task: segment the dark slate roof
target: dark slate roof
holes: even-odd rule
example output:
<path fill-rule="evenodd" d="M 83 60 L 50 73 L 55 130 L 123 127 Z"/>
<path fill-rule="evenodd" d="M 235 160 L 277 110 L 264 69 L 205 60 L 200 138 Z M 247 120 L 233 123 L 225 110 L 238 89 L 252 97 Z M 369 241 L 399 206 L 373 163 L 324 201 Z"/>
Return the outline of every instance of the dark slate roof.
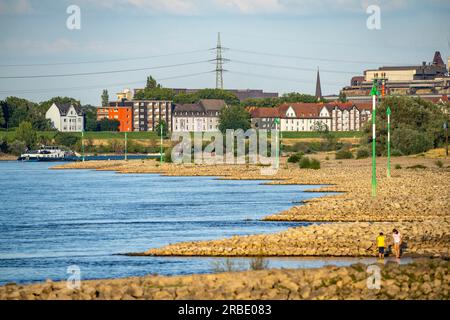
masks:
<path fill-rule="evenodd" d="M 215 111 L 219 111 L 223 108 L 227 106 L 224 100 L 216 99 L 201 99 L 198 103 L 188 104 L 179 104 L 175 105 L 174 112 L 202 112 Z"/>
<path fill-rule="evenodd" d="M 174 113 L 175 112 L 202 112 L 205 110 L 199 104 L 193 103 L 195 104 L 179 104 L 175 105 Z"/>
<path fill-rule="evenodd" d="M 71 106 L 73 106 L 75 110 L 79 116 L 83 115 L 83 113 L 80 106 L 75 104 L 66 104 L 54 103 L 58 109 L 60 113 L 61 116 L 66 116 Z"/>
<path fill-rule="evenodd" d="M 199 102 L 200 105 L 207 111 L 219 111 L 226 106 L 226 104 L 224 100 L 218 99 L 201 99 Z"/>

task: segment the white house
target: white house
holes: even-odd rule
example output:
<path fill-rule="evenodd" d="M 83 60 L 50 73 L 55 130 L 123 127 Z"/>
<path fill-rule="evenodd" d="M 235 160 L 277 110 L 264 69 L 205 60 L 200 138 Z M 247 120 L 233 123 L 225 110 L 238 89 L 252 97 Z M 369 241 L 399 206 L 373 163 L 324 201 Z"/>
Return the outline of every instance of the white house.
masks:
<path fill-rule="evenodd" d="M 287 103 L 281 105 L 278 107 L 280 118 L 281 131 L 313 131 L 317 130 L 318 126 L 327 126 L 330 130 L 331 126 L 331 118 L 325 106 L 321 104 L 307 103 Z"/>
<path fill-rule="evenodd" d="M 78 105 L 70 104 L 63 104 L 53 103 L 47 111 L 45 115 L 46 119 L 50 119 L 52 126 L 59 131 L 64 132 L 79 132 L 83 131 L 84 127 L 84 115 L 81 109 Z"/>
<path fill-rule="evenodd" d="M 226 106 L 225 100 L 213 99 L 201 99 L 198 103 L 190 104 L 179 104 L 175 106 L 173 113 L 173 132 L 209 132 L 218 131 L 219 117 L 220 110 Z"/>

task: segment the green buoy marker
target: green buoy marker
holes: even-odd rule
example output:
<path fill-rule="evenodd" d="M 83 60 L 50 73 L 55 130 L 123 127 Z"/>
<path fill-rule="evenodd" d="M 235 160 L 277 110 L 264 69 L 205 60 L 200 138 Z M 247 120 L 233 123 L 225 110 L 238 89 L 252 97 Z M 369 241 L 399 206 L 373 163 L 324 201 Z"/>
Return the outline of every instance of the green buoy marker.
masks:
<path fill-rule="evenodd" d="M 81 135 L 82 151 L 82 160 L 84 163 L 85 159 L 85 153 L 84 138 L 84 130 L 82 130 Z"/>
<path fill-rule="evenodd" d="M 275 140 L 276 138 L 276 169 L 280 168 L 279 167 L 279 134 L 279 130 L 278 126 L 280 125 L 280 118 L 275 118 L 275 123 L 276 135 Z"/>
<path fill-rule="evenodd" d="M 372 197 L 376 197 L 376 188 L 377 184 L 376 175 L 376 107 L 377 97 L 379 94 L 374 80 L 373 86 L 371 91 L 372 99 Z"/>
<path fill-rule="evenodd" d="M 390 179 L 391 176 L 390 156 L 390 120 L 391 110 L 389 106 L 388 105 L 386 113 L 387 115 L 387 152 L 387 175 Z"/>
<path fill-rule="evenodd" d="M 125 132 L 124 139 L 125 150 L 123 151 L 125 152 L 124 157 L 125 161 L 127 161 L 127 132 Z"/>
<path fill-rule="evenodd" d="M 163 161 L 163 123 L 160 123 L 160 162 L 162 165 Z"/>

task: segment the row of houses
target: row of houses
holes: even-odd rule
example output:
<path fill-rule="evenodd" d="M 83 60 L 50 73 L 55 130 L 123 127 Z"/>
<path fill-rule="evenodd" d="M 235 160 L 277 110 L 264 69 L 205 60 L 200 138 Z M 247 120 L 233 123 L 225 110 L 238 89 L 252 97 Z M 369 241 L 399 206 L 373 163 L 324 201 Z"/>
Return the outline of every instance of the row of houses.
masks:
<path fill-rule="evenodd" d="M 252 127 L 266 130 L 275 129 L 275 119 L 280 118 L 280 129 L 283 131 L 314 131 L 320 128 L 326 127 L 331 131 L 357 131 L 361 129 L 364 123 L 370 119 L 371 113 L 371 104 L 357 104 L 350 102 L 343 103 L 339 102 L 331 102 L 329 103 L 286 103 L 274 108 L 248 108 L 251 116 Z"/>
<path fill-rule="evenodd" d="M 142 131 L 154 131 L 162 120 L 171 132 L 211 132 L 218 131 L 220 110 L 227 107 L 225 101 L 217 99 L 202 99 L 196 103 L 184 104 L 174 104 L 170 101 L 158 100 L 140 100 L 111 102 L 106 106 L 97 108 L 97 120 L 107 119 L 120 121 L 119 131 L 123 132 Z M 251 123 L 253 128 L 262 129 L 275 129 L 275 119 L 280 118 L 280 130 L 285 131 L 313 131 L 325 127 L 332 131 L 357 131 L 362 128 L 363 124 L 369 120 L 371 115 L 371 104 L 348 102 L 330 102 L 328 103 L 285 103 L 275 108 L 253 107 L 247 108 L 251 116 Z M 47 112 L 46 117 L 51 120 L 52 124 L 57 130 L 65 132 L 78 132 L 84 129 L 84 116 L 80 108 L 75 105 L 67 105 L 53 104 Z"/>

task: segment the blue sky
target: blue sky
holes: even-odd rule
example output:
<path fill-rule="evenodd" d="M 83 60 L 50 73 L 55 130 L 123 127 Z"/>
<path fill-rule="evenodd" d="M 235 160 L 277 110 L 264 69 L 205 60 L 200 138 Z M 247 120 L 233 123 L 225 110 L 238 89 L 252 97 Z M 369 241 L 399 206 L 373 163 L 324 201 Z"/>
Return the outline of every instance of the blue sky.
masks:
<path fill-rule="evenodd" d="M 431 60 L 435 51 L 439 49 L 445 61 L 450 54 L 450 2 L 446 0 L 419 1 L 415 0 L 335 0 L 87 0 L 0 0 L 0 77 L 96 72 L 158 67 L 172 65 L 178 66 L 130 72 L 66 77 L 21 79 L 0 79 L 0 99 L 14 94 L 38 102 L 59 95 L 76 97 L 84 104 L 99 105 L 102 88 L 109 89 L 111 99 L 123 87 L 144 87 L 146 75 L 151 74 L 166 87 L 202 88 L 215 86 L 215 74 L 205 73 L 214 69 L 212 62 L 200 62 L 214 58 L 214 51 L 208 49 L 215 47 L 217 32 L 221 31 L 222 45 L 230 49 L 223 54 L 232 61 L 225 65 L 224 88 L 260 88 L 266 91 L 314 93 L 316 68 L 320 66 L 323 94 L 333 94 L 348 83 L 352 75 L 362 74 L 363 70 L 389 64 L 416 64 Z M 70 30 L 66 27 L 67 7 L 74 4 L 81 8 L 81 30 Z M 381 8 L 381 30 L 368 30 L 366 8 L 374 3 Z M 88 61 L 102 62 L 80 64 L 56 64 Z M 148 57 L 144 59 L 109 61 L 107 60 Z M 198 64 L 179 65 L 194 62 Z"/>

